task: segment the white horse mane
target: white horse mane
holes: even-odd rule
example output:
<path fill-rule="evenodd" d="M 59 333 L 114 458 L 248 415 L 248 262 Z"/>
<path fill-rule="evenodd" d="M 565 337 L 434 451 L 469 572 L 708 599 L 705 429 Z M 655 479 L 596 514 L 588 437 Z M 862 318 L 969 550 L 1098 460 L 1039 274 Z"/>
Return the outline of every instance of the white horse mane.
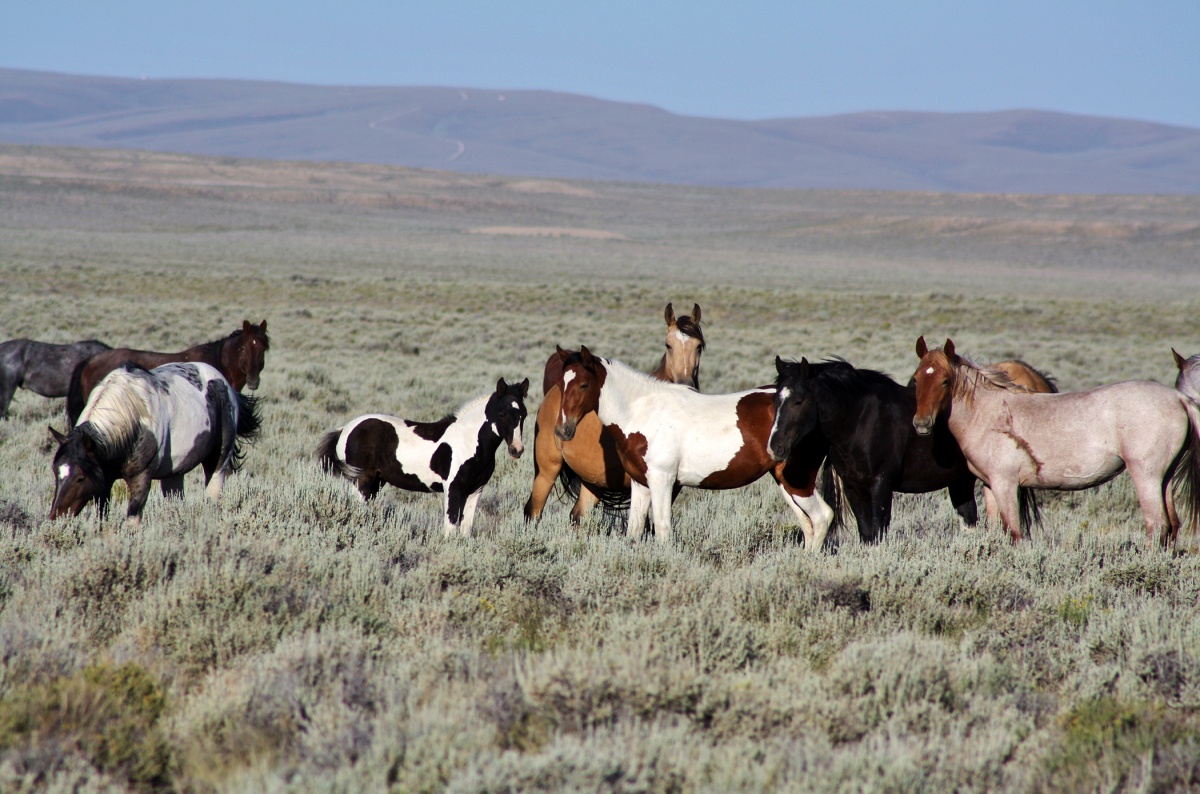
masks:
<path fill-rule="evenodd" d="M 487 403 L 491 396 L 491 392 L 470 399 L 464 403 L 451 414 L 460 420 L 477 415 L 482 418 Z"/>
<path fill-rule="evenodd" d="M 97 438 L 104 446 L 115 449 L 124 447 L 135 439 L 142 423 L 150 420 L 149 392 L 153 387 L 147 381 L 144 374 L 119 368 L 106 376 L 92 394 L 77 423 L 77 427 L 86 422 L 91 423 Z"/>

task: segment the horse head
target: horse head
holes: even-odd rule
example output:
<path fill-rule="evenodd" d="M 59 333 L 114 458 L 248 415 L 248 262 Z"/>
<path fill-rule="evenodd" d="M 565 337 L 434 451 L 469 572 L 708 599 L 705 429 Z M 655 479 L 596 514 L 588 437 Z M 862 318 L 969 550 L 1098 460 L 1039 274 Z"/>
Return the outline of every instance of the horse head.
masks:
<path fill-rule="evenodd" d="M 102 513 L 107 508 L 113 482 L 98 459 L 95 439 L 81 425 L 65 435 L 50 427 L 49 431 L 59 446 L 55 454 L 52 466 L 55 479 L 55 491 L 49 516 L 53 520 L 65 514 L 78 515 L 89 502 L 96 501 Z"/>
<path fill-rule="evenodd" d="M 606 371 L 600 359 L 592 355 L 585 345 L 577 352 L 567 351 L 558 346 L 557 353 L 562 364 L 562 378 L 559 384 L 562 393 L 560 414 L 555 424 L 555 434 L 560 440 L 569 441 L 574 438 L 578 422 L 588 413 L 596 410 L 599 403 L 599 395 L 605 379 Z"/>
<path fill-rule="evenodd" d="M 1186 359 L 1172 348 L 1172 353 L 1179 372 L 1175 384 L 1175 388 L 1194 401 L 1200 402 L 1200 354 L 1192 356 Z"/>
<path fill-rule="evenodd" d="M 917 341 L 916 352 L 920 360 L 914 376 L 916 388 L 916 411 L 912 422 L 918 435 L 929 435 L 939 414 L 950 409 L 956 365 L 959 360 L 952 340 L 947 339 L 942 350 L 929 350 L 922 335 Z"/>
<path fill-rule="evenodd" d="M 695 303 L 691 314 L 676 317 L 672 304 L 668 303 L 664 312 L 667 329 L 665 345 L 666 349 L 662 362 L 654 375 L 670 382 L 690 385 L 694 388 L 699 388 L 699 367 L 701 355 L 705 348 L 703 333 L 700 327 L 701 317 L 701 308 Z"/>
<path fill-rule="evenodd" d="M 796 443 L 816 427 L 818 416 L 817 408 L 811 386 L 812 372 L 809 362 L 803 357 L 800 362 L 786 362 L 777 356 L 775 362 L 778 375 L 776 382 L 776 395 L 774 399 L 775 415 L 768 440 L 767 451 L 774 460 L 781 461 L 789 457 Z"/>
<path fill-rule="evenodd" d="M 261 372 L 265 366 L 265 355 L 270 345 L 267 329 L 267 322 L 265 319 L 257 326 L 244 319 L 240 335 L 238 336 L 236 354 L 236 365 L 244 377 L 245 386 L 251 390 L 258 390 Z"/>
<path fill-rule="evenodd" d="M 528 393 L 529 382 L 528 378 L 518 384 L 508 384 L 503 377 L 497 381 L 496 392 L 490 397 L 485 410 L 486 416 L 493 429 L 507 445 L 510 456 L 515 459 L 520 458 L 524 450 L 522 438 L 524 422 L 527 416 L 524 400 Z"/>

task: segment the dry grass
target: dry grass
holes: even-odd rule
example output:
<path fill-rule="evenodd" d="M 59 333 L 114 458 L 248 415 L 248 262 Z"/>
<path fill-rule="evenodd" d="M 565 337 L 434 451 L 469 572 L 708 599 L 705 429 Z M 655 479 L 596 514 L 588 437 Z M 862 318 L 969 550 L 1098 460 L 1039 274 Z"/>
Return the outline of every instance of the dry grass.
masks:
<path fill-rule="evenodd" d="M 49 423 L 60 424 L 61 403 L 20 392 L 0 433 L 0 782 L 3 790 L 395 790 L 399 791 L 1186 790 L 1200 785 L 1200 570 L 1191 537 L 1175 555 L 1146 544 L 1128 483 L 1047 499 L 1045 528 L 1016 549 L 995 528 L 964 532 L 944 495 L 899 498 L 892 534 L 872 548 L 843 532 L 829 555 L 808 556 L 773 486 L 681 496 L 675 544 L 629 543 L 597 519 L 574 531 L 558 503 L 536 527 L 519 520 L 532 477 L 530 462 L 500 458 L 470 541 L 444 541 L 437 497 L 392 491 L 364 506 L 349 484 L 323 476 L 310 456 L 320 433 L 365 410 L 433 419 L 504 377 L 537 379 L 553 344 L 580 344 L 647 368 L 660 356 L 662 305 L 700 303 L 706 320 L 705 391 L 727 391 L 771 380 L 774 356 L 832 355 L 908 377 L 916 335 L 946 336 L 984 361 L 1018 356 L 1052 372 L 1068 390 L 1126 377 L 1173 378 L 1170 350 L 1199 351 L 1196 257 L 1195 199 L 1011 197 L 691 190 L 600 183 L 529 192 L 510 180 L 348 165 L 286 164 L 0 147 L 0 335 L 62 341 L 94 335 L 113 343 L 174 350 L 268 317 L 273 343 L 262 385 L 264 434 L 217 506 L 191 474 L 183 502 L 152 494 L 141 530 L 126 530 L 119 516 L 45 522 L 51 492 Z M 464 234 L 488 226 L 614 229 L 627 240 Z M 951 234 L 913 221 L 880 224 L 879 217 L 980 219 Z"/>

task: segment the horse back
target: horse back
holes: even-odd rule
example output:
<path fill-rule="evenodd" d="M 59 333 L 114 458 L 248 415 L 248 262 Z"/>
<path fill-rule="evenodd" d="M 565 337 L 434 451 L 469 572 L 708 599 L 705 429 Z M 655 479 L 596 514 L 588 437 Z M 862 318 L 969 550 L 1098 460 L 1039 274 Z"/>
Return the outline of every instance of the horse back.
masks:
<path fill-rule="evenodd" d="M 544 369 L 543 386 L 543 395 L 549 394 L 550 390 L 558 385 L 562 378 L 563 372 L 562 361 L 556 352 L 549 357 Z"/>

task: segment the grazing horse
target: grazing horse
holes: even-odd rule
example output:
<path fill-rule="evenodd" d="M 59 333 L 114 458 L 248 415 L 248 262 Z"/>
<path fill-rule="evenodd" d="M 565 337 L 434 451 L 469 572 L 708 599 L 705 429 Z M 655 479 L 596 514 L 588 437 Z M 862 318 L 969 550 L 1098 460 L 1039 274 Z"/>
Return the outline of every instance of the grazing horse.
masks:
<path fill-rule="evenodd" d="M 524 509 L 526 520 L 539 520 L 556 479 L 562 482 L 567 493 L 577 496 L 570 514 L 572 523 L 578 523 L 582 517 L 599 499 L 612 506 L 623 506 L 628 498 L 630 479 L 622 467 L 615 451 L 615 442 L 592 413 L 578 423 L 574 439 L 567 441 L 557 438 L 552 431 L 560 411 L 562 364 L 559 354 L 551 354 L 545 366 L 543 388 L 544 397 L 537 414 L 534 431 L 534 483 Z M 701 327 L 701 308 L 695 304 L 690 315 L 676 316 L 672 304 L 668 303 L 663 314 L 667 327 L 665 351 L 653 377 L 664 382 L 681 383 L 699 390 L 699 365 L 705 342 Z"/>
<path fill-rule="evenodd" d="M 811 365 L 808 361 L 786 362 L 776 357 L 775 418 L 768 441 L 768 451 L 775 460 L 784 460 L 799 441 L 816 432 L 829 445 L 826 473 L 835 470 L 857 522 L 861 540 L 874 543 L 890 524 L 893 492 L 924 493 L 947 488 L 954 508 L 968 526 L 977 524 L 978 516 L 974 493 L 975 477 L 944 422 L 938 424 L 933 434 L 920 437 L 910 421 L 916 406 L 915 392 L 877 371 L 856 368 L 840 358 Z M 842 501 L 829 476 L 822 496 L 839 514 Z"/>
<path fill-rule="evenodd" d="M 258 326 L 244 320 L 242 328 L 223 338 L 199 345 L 177 353 L 164 353 L 121 348 L 105 351 L 81 363 L 72 374 L 67 397 L 67 415 L 72 426 L 76 423 L 93 388 L 110 372 L 128 361 L 149 369 L 168 363 L 184 361 L 205 363 L 217 369 L 239 393 L 245 388 L 256 390 L 259 384 L 260 374 L 265 364 L 265 355 L 270 345 L 266 330 L 267 324 L 264 319 Z"/>
<path fill-rule="evenodd" d="M 107 345 L 96 340 L 79 341 L 72 344 L 52 344 L 23 339 L 15 339 L 0 344 L 0 419 L 7 418 L 7 410 L 16 389 L 21 387 L 45 397 L 62 397 L 67 394 L 72 372 L 79 363 L 97 354 L 112 349 Z"/>
<path fill-rule="evenodd" d="M 365 501 L 373 498 L 385 482 L 401 489 L 423 492 L 441 492 L 444 500 L 445 533 L 448 538 L 457 526 L 463 538 L 470 536 L 479 495 L 495 470 L 495 454 L 502 442 L 506 444 L 511 458 L 518 459 L 523 452 L 523 424 L 527 415 L 524 400 L 528 392 L 528 378 L 519 384 L 509 384 L 501 377 L 494 392 L 469 401 L 456 412 L 436 422 L 417 422 L 374 413 L 357 417 L 342 427 L 324 434 L 316 452 L 325 470 L 355 482 Z"/>
<path fill-rule="evenodd" d="M 138 365 L 128 363 L 108 374 L 92 393 L 77 425 L 66 435 L 49 428 L 59 447 L 53 459 L 55 493 L 49 516 L 52 520 L 64 514 L 77 515 L 88 502 L 97 501 L 101 514 L 106 512 L 114 480 L 125 479 L 129 490 L 128 522 L 137 525 L 153 480 L 161 480 L 164 493 L 183 495 L 183 475 L 202 464 L 209 496 L 218 500 L 227 474 L 238 469 L 243 454 L 240 441 L 255 439 L 260 425 L 255 399 L 236 392 L 216 369 L 203 363 L 172 363 L 149 371 Z"/>
<path fill-rule="evenodd" d="M 767 441 L 774 418 L 774 387 L 766 387 L 722 395 L 703 395 L 690 387 L 660 382 L 617 361 L 593 356 L 585 346 L 575 353 L 557 349 L 562 363 L 561 408 L 553 431 L 566 442 L 574 437 L 581 419 L 593 411 L 614 440 L 616 453 L 632 484 L 627 533 L 632 539 L 642 537 L 648 513 L 652 510 L 656 540 L 670 541 L 672 497 L 677 485 L 708 489 L 728 489 L 746 486 L 771 471 L 804 531 L 806 549 L 815 553 L 821 549 L 833 512 L 815 492 L 815 479 L 825 448 L 807 451 L 801 444 L 786 461 L 775 461 L 767 451 Z"/>
<path fill-rule="evenodd" d="M 919 434 L 929 434 L 937 417 L 944 414 L 972 472 L 993 490 L 1003 523 L 1015 543 L 1023 537 L 1018 511 L 1017 487 L 1078 490 L 1105 483 L 1128 468 L 1142 511 L 1148 536 L 1166 545 L 1175 542 L 1181 522 L 1169 490 L 1173 479 L 1182 478 L 1181 491 L 1193 530 L 1200 515 L 1200 407 L 1174 389 L 1149 381 L 1127 381 L 1066 394 L 1038 394 L 1012 388 L 1006 373 L 980 367 L 957 355 L 950 339 L 941 350 L 928 350 L 923 337 L 918 340 L 917 406 L 912 423 Z"/>
<path fill-rule="evenodd" d="M 1194 401 L 1200 402 L 1200 354 L 1194 355 L 1186 359 L 1172 348 L 1172 353 L 1176 364 L 1179 370 L 1175 385 L 1176 389 Z"/>

